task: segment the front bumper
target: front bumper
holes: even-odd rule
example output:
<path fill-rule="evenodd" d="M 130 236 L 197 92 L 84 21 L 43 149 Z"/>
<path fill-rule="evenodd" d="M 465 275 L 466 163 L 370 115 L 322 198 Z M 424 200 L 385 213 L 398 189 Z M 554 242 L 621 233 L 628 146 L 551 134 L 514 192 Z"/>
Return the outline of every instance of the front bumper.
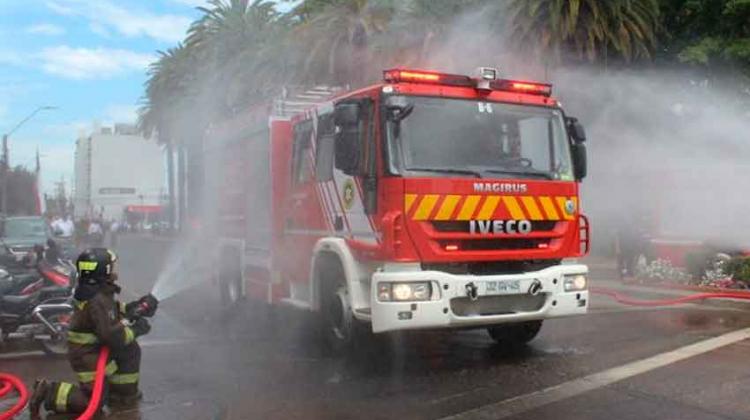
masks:
<path fill-rule="evenodd" d="M 558 265 L 538 271 L 518 274 L 480 276 L 476 275 L 456 275 L 438 271 L 412 271 L 378 272 L 373 275 L 371 286 L 372 305 L 371 316 L 373 333 L 401 330 L 483 326 L 585 314 L 588 307 L 588 290 L 565 292 L 564 287 L 564 275 L 588 274 L 586 265 Z M 441 292 L 434 300 L 415 302 L 378 302 L 378 284 L 382 282 L 410 282 L 428 281 Z M 483 287 L 479 287 L 479 296 L 474 300 L 467 295 L 467 284 L 479 285 L 485 281 L 519 280 L 521 293 L 500 295 L 482 294 Z M 541 286 L 539 293 L 533 296 L 528 290 L 534 282 Z"/>

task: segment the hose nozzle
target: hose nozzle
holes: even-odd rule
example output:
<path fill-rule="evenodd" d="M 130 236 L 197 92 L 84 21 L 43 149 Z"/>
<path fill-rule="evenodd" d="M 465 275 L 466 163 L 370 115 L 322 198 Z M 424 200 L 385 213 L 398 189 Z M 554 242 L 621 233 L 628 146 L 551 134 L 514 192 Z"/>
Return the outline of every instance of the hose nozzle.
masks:
<path fill-rule="evenodd" d="M 158 307 L 158 300 L 151 293 L 142 297 L 138 301 L 137 306 L 133 314 L 138 317 L 151 317 L 155 314 Z"/>

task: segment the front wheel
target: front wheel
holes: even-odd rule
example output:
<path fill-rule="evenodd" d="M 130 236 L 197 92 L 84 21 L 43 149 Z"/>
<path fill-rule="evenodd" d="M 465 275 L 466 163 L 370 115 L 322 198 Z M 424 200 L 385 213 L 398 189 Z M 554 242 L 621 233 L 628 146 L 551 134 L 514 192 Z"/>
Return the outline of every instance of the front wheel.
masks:
<path fill-rule="evenodd" d="M 536 321 L 532 321 L 492 326 L 487 328 L 488 333 L 493 340 L 501 344 L 508 344 L 514 346 L 522 345 L 526 344 L 535 338 L 538 334 L 542 326 L 543 321 L 538 320 Z"/>
<path fill-rule="evenodd" d="M 224 309 L 229 311 L 235 308 L 242 298 L 242 289 L 241 285 L 242 279 L 242 275 L 240 265 L 238 259 L 227 257 L 223 257 L 221 268 L 219 275 L 219 282 L 221 302 Z"/>
<path fill-rule="evenodd" d="M 369 329 L 369 325 L 354 318 L 350 302 L 349 291 L 343 280 L 343 269 L 332 269 L 328 274 L 330 281 L 323 287 L 320 312 L 321 334 L 325 347 L 335 355 L 342 355 L 356 346 L 359 341 L 365 340 L 372 335 Z"/>

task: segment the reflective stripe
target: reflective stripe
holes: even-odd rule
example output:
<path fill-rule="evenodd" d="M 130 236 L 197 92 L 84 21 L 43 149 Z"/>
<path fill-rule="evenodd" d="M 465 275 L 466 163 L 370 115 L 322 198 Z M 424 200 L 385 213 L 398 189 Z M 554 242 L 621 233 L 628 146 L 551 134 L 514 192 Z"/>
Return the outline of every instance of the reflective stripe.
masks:
<path fill-rule="evenodd" d="M 125 339 L 125 344 L 127 345 L 133 342 L 135 338 L 134 332 L 133 331 L 130 327 L 126 326 L 124 327 Z"/>
<path fill-rule="evenodd" d="M 71 384 L 63 382 L 59 384 L 57 392 L 55 405 L 58 412 L 63 413 L 67 411 L 67 400 L 70 392 L 72 388 Z"/>
<path fill-rule="evenodd" d="M 139 374 L 137 371 L 136 373 L 124 374 L 115 374 L 108 378 L 109 383 L 112 384 L 122 385 L 125 384 L 134 384 L 138 383 L 139 379 Z"/>
<path fill-rule="evenodd" d="M 78 379 L 81 383 L 88 383 L 93 381 L 95 377 L 95 372 L 76 372 L 76 375 Z"/>
<path fill-rule="evenodd" d="M 95 334 L 91 333 L 87 333 L 72 331 L 68 331 L 68 342 L 74 344 L 84 345 L 89 344 L 95 344 L 99 341 Z"/>
<path fill-rule="evenodd" d="M 121 314 L 125 314 L 126 312 L 126 307 L 124 303 L 123 302 L 119 302 L 119 309 Z"/>
<path fill-rule="evenodd" d="M 94 371 L 87 371 L 83 372 L 76 372 L 79 381 L 83 383 L 93 382 L 95 378 L 96 372 Z M 110 376 L 117 371 L 117 365 L 115 361 L 111 360 L 106 366 L 105 371 L 105 375 Z"/>
<path fill-rule="evenodd" d="M 74 300 L 73 302 L 76 309 L 81 310 L 83 310 L 87 303 L 87 301 L 80 301 Z"/>
<path fill-rule="evenodd" d="M 81 261 L 78 263 L 78 267 L 79 271 L 93 271 L 97 269 L 98 263 L 97 262 L 87 261 Z"/>
<path fill-rule="evenodd" d="M 117 364 L 115 360 L 111 360 L 106 366 L 105 371 L 105 375 L 109 376 L 115 373 L 118 369 Z"/>

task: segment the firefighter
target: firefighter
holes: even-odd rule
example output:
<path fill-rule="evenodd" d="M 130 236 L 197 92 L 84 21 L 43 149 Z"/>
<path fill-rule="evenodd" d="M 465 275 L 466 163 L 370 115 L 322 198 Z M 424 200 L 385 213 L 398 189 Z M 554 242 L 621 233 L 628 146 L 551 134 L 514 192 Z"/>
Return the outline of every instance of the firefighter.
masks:
<path fill-rule="evenodd" d="M 39 378 L 35 384 L 29 406 L 31 419 L 38 419 L 42 404 L 47 410 L 59 413 L 81 413 L 86 410 L 93 388 L 97 360 L 102 346 L 110 348 L 110 359 L 106 367 L 106 382 L 102 402 L 112 406 L 126 406 L 135 404 L 142 397 L 138 387 L 141 350 L 135 338 L 149 333 L 150 325 L 144 317 L 135 317 L 131 323 L 127 321 L 128 315 L 133 313 L 141 300 L 124 305 L 118 302 L 115 295 L 122 289 L 116 284 L 117 276 L 115 266 L 117 259 L 113 252 L 104 248 L 90 248 L 81 253 L 76 262 L 79 278 L 74 295 L 74 313 L 71 319 L 68 336 L 69 350 L 69 361 L 78 378 L 79 385 L 63 382 L 54 382 Z"/>

